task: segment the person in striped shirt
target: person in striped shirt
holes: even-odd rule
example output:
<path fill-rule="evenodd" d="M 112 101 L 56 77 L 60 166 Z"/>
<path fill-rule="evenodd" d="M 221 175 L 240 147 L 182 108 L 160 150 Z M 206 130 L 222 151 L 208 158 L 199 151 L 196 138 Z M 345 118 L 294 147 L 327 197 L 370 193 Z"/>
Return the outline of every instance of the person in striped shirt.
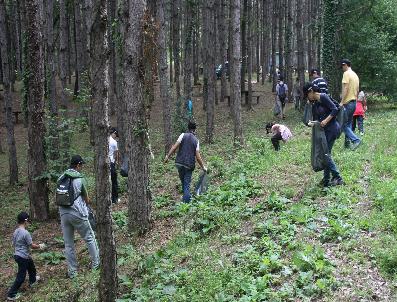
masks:
<path fill-rule="evenodd" d="M 312 69 L 309 74 L 312 80 L 312 83 L 320 88 L 320 93 L 324 93 L 328 94 L 328 88 L 327 83 L 325 79 L 321 77 L 321 74 L 319 70 L 317 69 Z"/>

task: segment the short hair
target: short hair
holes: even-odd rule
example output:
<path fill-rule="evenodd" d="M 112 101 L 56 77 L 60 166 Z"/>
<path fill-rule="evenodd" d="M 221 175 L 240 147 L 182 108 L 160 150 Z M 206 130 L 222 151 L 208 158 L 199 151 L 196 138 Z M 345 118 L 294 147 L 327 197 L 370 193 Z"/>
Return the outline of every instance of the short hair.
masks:
<path fill-rule="evenodd" d="M 196 125 L 195 121 L 191 120 L 188 122 L 188 130 L 196 130 Z"/>
<path fill-rule="evenodd" d="M 284 77 L 280 75 L 278 78 L 278 80 L 283 81 L 284 79 Z"/>
<path fill-rule="evenodd" d="M 267 134 L 270 133 L 271 129 L 275 123 L 273 122 L 268 122 L 265 127 Z"/>
<path fill-rule="evenodd" d="M 311 76 L 315 73 L 320 76 L 321 74 L 320 70 L 316 68 L 312 68 L 314 69 L 311 69 L 309 75 Z"/>
<path fill-rule="evenodd" d="M 20 212 L 17 217 L 17 220 L 18 224 L 21 224 L 27 221 L 28 221 L 29 217 L 29 214 L 25 212 Z"/>

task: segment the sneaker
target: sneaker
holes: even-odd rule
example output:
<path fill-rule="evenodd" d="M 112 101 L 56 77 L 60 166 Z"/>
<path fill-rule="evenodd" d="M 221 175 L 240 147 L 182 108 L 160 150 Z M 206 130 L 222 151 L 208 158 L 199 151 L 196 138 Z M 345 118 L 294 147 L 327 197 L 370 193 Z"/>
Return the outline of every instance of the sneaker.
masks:
<path fill-rule="evenodd" d="M 361 143 L 361 140 L 359 140 L 355 142 L 351 145 L 350 149 L 354 151 L 355 150 L 358 148 Z"/>
<path fill-rule="evenodd" d="M 17 294 L 13 297 L 7 296 L 7 301 L 15 301 L 19 299 L 20 297 L 21 299 L 21 295 L 19 293 Z"/>
<path fill-rule="evenodd" d="M 32 288 L 36 286 L 37 286 L 38 283 L 41 279 L 42 278 L 38 275 L 36 275 L 36 281 L 30 284 L 29 286 Z"/>
<path fill-rule="evenodd" d="M 335 178 L 331 181 L 331 185 L 334 186 L 338 186 L 343 185 L 345 184 L 342 178 L 340 177 L 336 177 L 338 178 Z"/>

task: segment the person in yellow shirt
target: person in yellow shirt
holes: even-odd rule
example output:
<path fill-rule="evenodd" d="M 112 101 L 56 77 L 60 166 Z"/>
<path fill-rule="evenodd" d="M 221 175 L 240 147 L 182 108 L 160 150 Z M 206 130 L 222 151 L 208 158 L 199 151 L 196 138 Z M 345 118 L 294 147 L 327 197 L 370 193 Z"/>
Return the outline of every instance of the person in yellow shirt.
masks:
<path fill-rule="evenodd" d="M 345 149 L 350 147 L 353 151 L 361 144 L 361 140 L 356 136 L 352 130 L 352 124 L 353 116 L 356 106 L 356 101 L 358 96 L 359 88 L 359 79 L 357 75 L 351 68 L 351 62 L 347 59 L 343 59 L 341 62 L 341 66 L 343 71 L 342 86 L 342 96 L 340 105 L 344 106 L 347 118 L 346 123 L 342 126 L 342 130 L 345 134 Z"/>

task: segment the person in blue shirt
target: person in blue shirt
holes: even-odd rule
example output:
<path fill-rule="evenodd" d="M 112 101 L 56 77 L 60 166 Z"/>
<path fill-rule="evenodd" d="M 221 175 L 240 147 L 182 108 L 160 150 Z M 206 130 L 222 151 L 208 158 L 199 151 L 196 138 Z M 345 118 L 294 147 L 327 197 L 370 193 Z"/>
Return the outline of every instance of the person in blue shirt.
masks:
<path fill-rule="evenodd" d="M 186 106 L 187 114 L 189 121 L 192 118 L 193 114 L 193 103 L 191 99 L 188 99 L 186 102 Z"/>
<path fill-rule="evenodd" d="M 331 156 L 331 151 L 335 141 L 340 136 L 341 128 L 336 118 L 338 110 L 328 95 L 324 93 L 320 93 L 320 88 L 312 83 L 309 82 L 305 84 L 303 89 L 304 95 L 312 105 L 313 120 L 320 122 L 320 124 L 324 129 L 329 151 L 328 162 L 328 166 L 324 170 L 324 177 L 321 182 L 324 187 L 326 187 L 344 184 L 337 167 Z M 329 178 L 332 174 L 332 179 Z"/>

